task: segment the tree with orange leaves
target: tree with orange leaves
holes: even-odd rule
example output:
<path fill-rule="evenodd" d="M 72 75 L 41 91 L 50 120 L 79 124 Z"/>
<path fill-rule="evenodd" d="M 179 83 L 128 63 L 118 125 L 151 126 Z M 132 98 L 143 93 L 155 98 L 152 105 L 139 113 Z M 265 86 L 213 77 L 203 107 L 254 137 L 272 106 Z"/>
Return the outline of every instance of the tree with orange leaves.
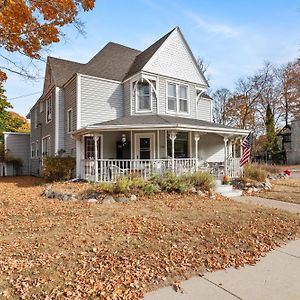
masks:
<path fill-rule="evenodd" d="M 8 52 L 16 52 L 32 59 L 40 59 L 42 50 L 54 43 L 59 42 L 62 35 L 62 27 L 68 24 L 74 24 L 77 29 L 82 30 L 82 24 L 78 18 L 78 15 L 81 10 L 86 11 L 93 9 L 95 0 L 4 0 L 0 0 L 0 46 L 4 53 L 0 53 L 0 83 L 7 78 L 7 71 L 31 77 L 27 70 L 11 59 Z"/>

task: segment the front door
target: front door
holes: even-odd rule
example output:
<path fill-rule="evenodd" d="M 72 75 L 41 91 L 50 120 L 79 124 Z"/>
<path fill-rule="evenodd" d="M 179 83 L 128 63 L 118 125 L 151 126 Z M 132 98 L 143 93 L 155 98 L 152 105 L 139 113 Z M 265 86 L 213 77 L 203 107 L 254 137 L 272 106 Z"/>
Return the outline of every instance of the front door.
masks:
<path fill-rule="evenodd" d="M 154 134 L 137 134 L 136 137 L 135 157 L 136 159 L 140 159 L 142 160 L 154 158 Z"/>

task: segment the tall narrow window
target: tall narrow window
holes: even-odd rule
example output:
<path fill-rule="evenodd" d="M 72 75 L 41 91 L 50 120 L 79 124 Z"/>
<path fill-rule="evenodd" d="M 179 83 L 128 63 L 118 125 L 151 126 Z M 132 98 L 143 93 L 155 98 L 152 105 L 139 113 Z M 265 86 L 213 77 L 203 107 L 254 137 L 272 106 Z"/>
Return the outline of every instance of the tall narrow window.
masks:
<path fill-rule="evenodd" d="M 177 100 L 176 85 L 174 84 L 168 83 L 168 110 L 171 111 L 176 111 L 177 109 Z"/>
<path fill-rule="evenodd" d="M 69 109 L 67 112 L 67 131 L 68 133 L 72 132 L 73 128 L 72 127 L 72 122 L 73 122 L 72 118 L 73 120 L 72 115 L 72 109 Z"/>
<path fill-rule="evenodd" d="M 84 155 L 85 159 L 94 159 L 95 157 L 95 142 L 94 137 L 90 136 L 86 136 L 84 139 L 85 143 L 85 148 Z M 100 158 L 101 156 L 101 147 L 100 149 L 101 141 L 101 137 L 99 137 L 97 147 L 98 157 L 96 158 Z"/>
<path fill-rule="evenodd" d="M 35 158 L 36 156 L 36 144 L 37 143 L 33 142 L 31 144 L 31 158 Z"/>
<path fill-rule="evenodd" d="M 139 82 L 137 86 L 137 105 L 138 111 L 150 111 L 151 109 L 151 87 L 149 83 L 147 82 Z"/>
<path fill-rule="evenodd" d="M 52 99 L 50 96 L 46 101 L 46 123 L 49 123 L 52 119 Z"/>
<path fill-rule="evenodd" d="M 37 106 L 34 110 L 34 127 L 37 128 L 38 122 L 38 110 Z"/>
<path fill-rule="evenodd" d="M 50 136 L 46 136 L 48 137 L 43 138 L 42 143 L 42 152 L 43 156 L 50 156 Z"/>
<path fill-rule="evenodd" d="M 188 101 L 187 90 L 187 86 L 179 86 L 179 111 L 182 112 L 188 112 Z"/>
<path fill-rule="evenodd" d="M 39 141 L 36 141 L 36 158 L 38 158 L 40 154 L 39 153 Z"/>

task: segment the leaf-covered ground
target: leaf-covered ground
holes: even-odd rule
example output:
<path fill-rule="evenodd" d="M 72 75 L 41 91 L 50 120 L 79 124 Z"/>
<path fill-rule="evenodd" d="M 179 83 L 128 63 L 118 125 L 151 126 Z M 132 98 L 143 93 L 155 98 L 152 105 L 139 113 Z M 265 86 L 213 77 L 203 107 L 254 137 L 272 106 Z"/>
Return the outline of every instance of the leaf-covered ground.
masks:
<path fill-rule="evenodd" d="M 147 291 L 207 270 L 212 271 L 232 266 L 237 267 L 247 264 L 253 264 L 265 253 L 288 239 L 292 239 L 299 235 L 300 220 L 298 216 L 276 210 L 258 208 L 220 198 L 216 200 L 205 199 L 195 196 L 163 195 L 142 199 L 136 203 L 106 205 L 77 202 L 61 202 L 54 200 L 46 200 L 41 197 L 42 187 L 37 185 L 37 179 L 30 177 L 0 178 L 0 298 L 17 299 L 139 299 Z"/>
<path fill-rule="evenodd" d="M 259 196 L 264 198 L 276 200 L 293 203 L 298 204 L 300 204 L 300 178 L 296 179 L 288 178 L 290 179 L 280 179 L 272 181 L 272 189 L 270 190 L 265 191 L 265 190 L 259 193 Z"/>

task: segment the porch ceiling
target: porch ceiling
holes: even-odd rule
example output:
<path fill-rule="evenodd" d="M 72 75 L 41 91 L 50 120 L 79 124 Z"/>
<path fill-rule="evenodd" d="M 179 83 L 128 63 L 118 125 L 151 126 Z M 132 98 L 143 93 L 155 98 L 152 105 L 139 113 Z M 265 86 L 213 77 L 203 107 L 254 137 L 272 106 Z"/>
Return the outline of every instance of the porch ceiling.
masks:
<path fill-rule="evenodd" d="M 73 133 L 74 136 L 93 132 L 106 131 L 143 130 L 167 130 L 196 131 L 206 133 L 215 133 L 223 135 L 233 136 L 244 136 L 248 134 L 249 130 L 238 129 L 236 128 L 201 120 L 194 119 L 175 116 L 161 115 L 133 115 L 112 120 L 87 126 L 78 130 Z"/>

